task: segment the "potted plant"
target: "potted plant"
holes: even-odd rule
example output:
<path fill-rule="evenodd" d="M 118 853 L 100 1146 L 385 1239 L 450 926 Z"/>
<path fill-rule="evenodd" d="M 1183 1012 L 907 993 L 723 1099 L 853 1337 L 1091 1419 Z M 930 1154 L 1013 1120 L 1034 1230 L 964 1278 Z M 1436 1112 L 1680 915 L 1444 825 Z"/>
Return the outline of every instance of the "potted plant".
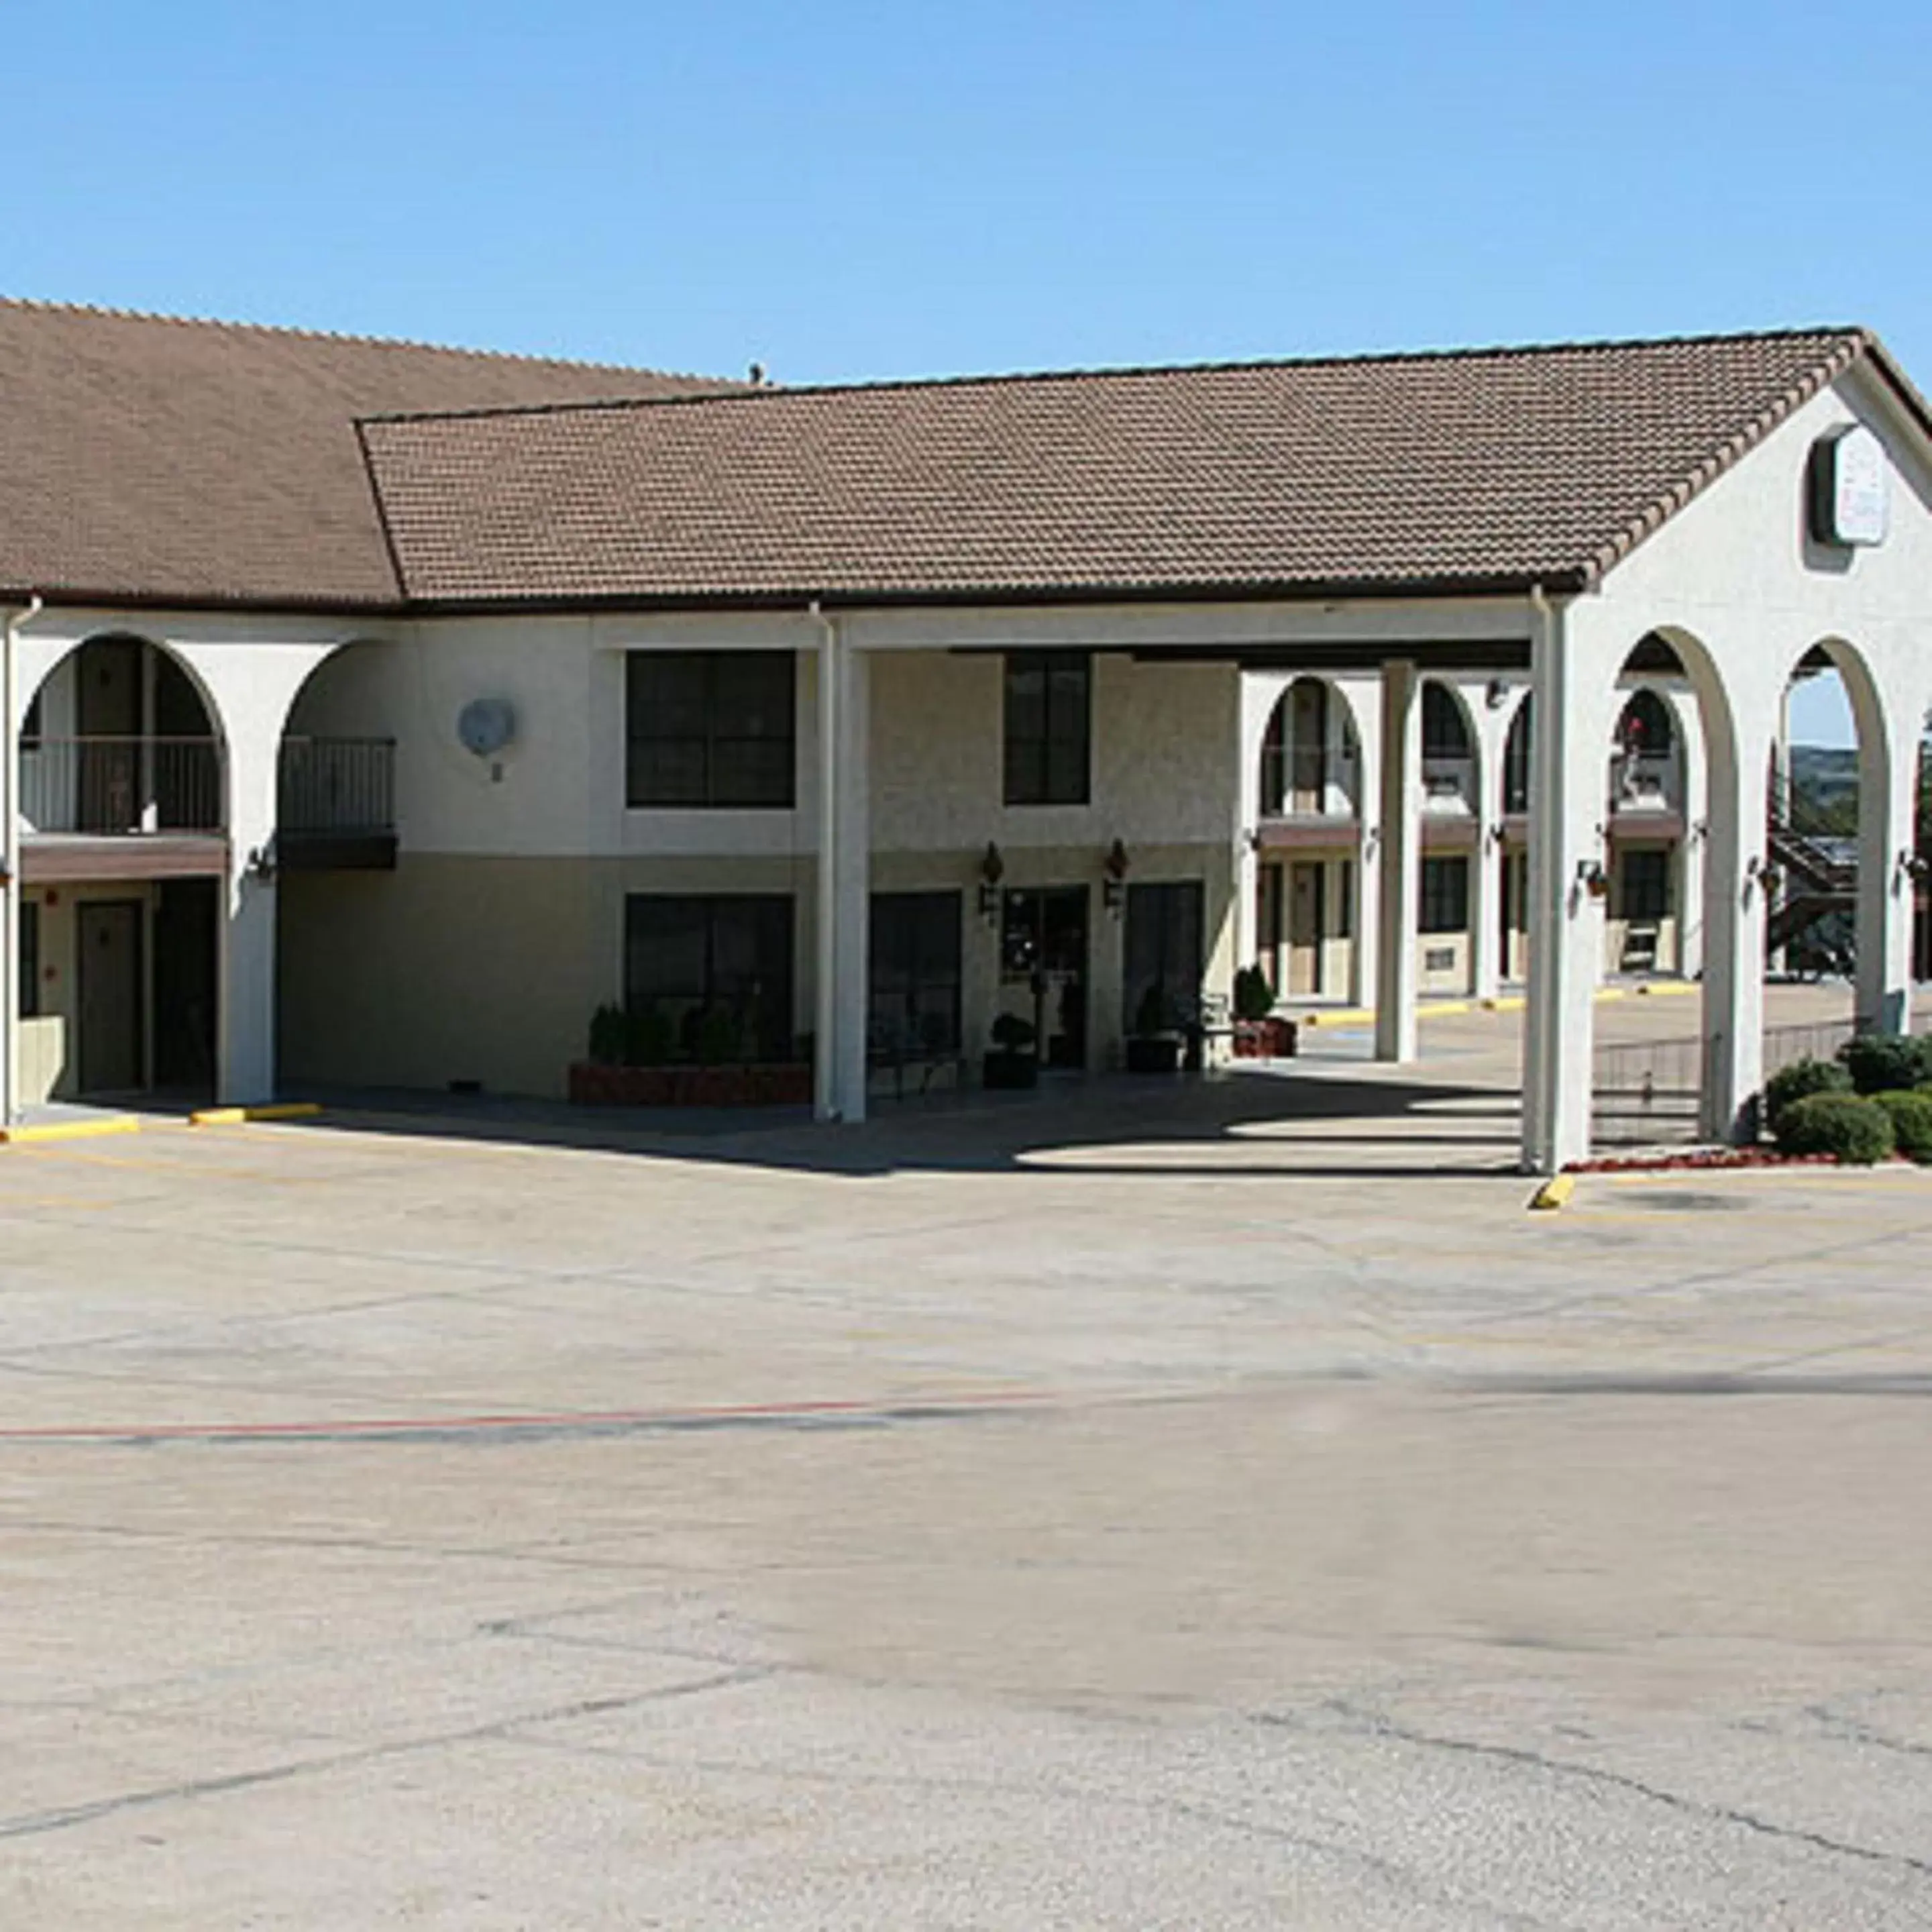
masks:
<path fill-rule="evenodd" d="M 1003 1012 L 994 1018 L 990 1030 L 994 1047 L 983 1056 L 982 1085 L 987 1089 L 1013 1090 L 1030 1088 L 1038 1084 L 1039 1064 L 1035 1047 L 1038 1035 L 1033 1023 L 1018 1014 Z"/>
<path fill-rule="evenodd" d="M 1157 981 L 1148 987 L 1138 1006 L 1133 1027 L 1125 1042 L 1125 1064 L 1129 1072 L 1172 1074 L 1180 1066 L 1183 1044 L 1181 1036 L 1171 1026 L 1168 1006 L 1163 984 Z"/>
<path fill-rule="evenodd" d="M 1274 1012 L 1276 994 L 1263 968 L 1256 964 L 1237 970 L 1233 982 L 1232 1002 L 1234 1020 L 1232 1046 L 1236 1058 L 1291 1058 L 1296 1051 L 1296 1029 L 1292 1022 Z"/>

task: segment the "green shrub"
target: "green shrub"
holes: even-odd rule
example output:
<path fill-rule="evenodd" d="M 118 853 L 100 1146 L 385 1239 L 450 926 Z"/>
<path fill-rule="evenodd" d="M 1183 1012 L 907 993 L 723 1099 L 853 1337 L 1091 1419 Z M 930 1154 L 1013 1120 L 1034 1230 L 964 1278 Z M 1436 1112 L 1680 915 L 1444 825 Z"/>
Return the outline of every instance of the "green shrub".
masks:
<path fill-rule="evenodd" d="M 1792 1063 L 1772 1075 L 1766 1082 L 1762 1095 L 1765 1126 L 1774 1137 L 1784 1112 L 1793 1102 L 1820 1093 L 1849 1093 L 1852 1088 L 1851 1076 L 1844 1066 L 1837 1062 L 1806 1058 Z"/>
<path fill-rule="evenodd" d="M 1883 1109 L 1891 1120 L 1897 1151 L 1919 1165 L 1932 1164 L 1932 1090 L 1922 1089 L 1887 1092 L 1872 1096 L 1873 1103 Z"/>
<path fill-rule="evenodd" d="M 603 1066 L 622 1065 L 626 1054 L 627 1018 L 621 1006 L 608 1004 L 598 1006 L 593 1013 L 588 1032 L 587 1057 L 592 1063 Z"/>
<path fill-rule="evenodd" d="M 728 1005 L 716 1002 L 706 1008 L 697 1023 L 692 1043 L 693 1058 L 700 1066 L 718 1066 L 741 1061 L 748 1058 L 745 1051 L 746 1028 L 740 1015 Z"/>
<path fill-rule="evenodd" d="M 1861 1095 L 1909 1090 L 1932 1078 L 1932 1037 L 1868 1034 L 1858 1035 L 1840 1048 L 1838 1057 L 1848 1070 L 1854 1089 Z"/>
<path fill-rule="evenodd" d="M 1234 1018 L 1244 1022 L 1256 1022 L 1268 1018 L 1273 1011 L 1276 996 L 1264 970 L 1258 964 L 1238 969 L 1233 980 L 1232 1003 Z"/>
<path fill-rule="evenodd" d="M 1870 1165 L 1888 1156 L 1894 1149 L 1892 1120 L 1886 1109 L 1871 1100 L 1843 1093 L 1820 1093 L 1792 1102 L 1784 1112 L 1777 1139 L 1781 1151 L 1792 1155 L 1829 1155 L 1841 1164 Z"/>
<path fill-rule="evenodd" d="M 626 1063 L 634 1067 L 662 1066 L 672 1059 L 676 1037 L 670 1022 L 653 1003 L 626 1016 Z"/>
<path fill-rule="evenodd" d="M 996 1048 L 1008 1054 L 1020 1054 L 1032 1048 L 1036 1039 L 1036 1030 L 1032 1022 L 1019 1015 L 1008 1012 L 999 1014 L 992 1022 L 989 1034 Z"/>

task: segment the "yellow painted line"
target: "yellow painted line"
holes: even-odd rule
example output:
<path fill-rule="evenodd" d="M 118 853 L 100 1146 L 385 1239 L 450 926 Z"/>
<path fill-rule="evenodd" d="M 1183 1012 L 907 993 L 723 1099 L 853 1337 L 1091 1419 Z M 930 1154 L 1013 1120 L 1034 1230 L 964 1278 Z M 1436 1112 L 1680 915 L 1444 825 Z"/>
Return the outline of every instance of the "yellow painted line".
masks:
<path fill-rule="evenodd" d="M 309 1118 L 320 1114 L 322 1110 L 318 1102 L 301 1102 L 220 1107 L 202 1109 L 190 1113 L 189 1124 L 198 1126 L 238 1124 L 247 1122 Z"/>
<path fill-rule="evenodd" d="M 1545 1182 L 1530 1202 L 1529 1207 L 1532 1211 L 1552 1211 L 1561 1209 L 1567 1204 L 1575 1187 L 1576 1177 L 1570 1173 L 1558 1174 Z"/>
<path fill-rule="evenodd" d="M 134 1116 L 121 1115 L 95 1120 L 24 1125 L 0 1129 L 0 1144 L 25 1144 L 71 1141 L 140 1132 L 142 1124 Z"/>
<path fill-rule="evenodd" d="M 1639 995 L 1657 997 L 1690 994 L 1702 992 L 1700 982 L 1687 980 L 1660 980 L 1640 983 L 1635 989 Z"/>
<path fill-rule="evenodd" d="M 1418 1018 L 1454 1016 L 1478 1010 L 1486 1012 L 1512 1012 L 1522 1010 L 1527 1004 L 1525 995 L 1502 994 L 1477 1000 L 1459 999 L 1419 1003 L 1416 1010 Z M 1632 996 L 1688 995 L 1702 992 L 1701 985 L 1692 981 L 1644 982 L 1632 988 L 1612 986 L 1597 988 L 1593 998 L 1600 1003 L 1620 1000 Z M 1363 1008 L 1317 1010 L 1289 1015 L 1297 1024 L 1311 1028 L 1366 1025 L 1375 1022 L 1376 1010 Z"/>
<path fill-rule="evenodd" d="M 1484 1011 L 1496 1012 L 1521 1011 L 1526 1005 L 1526 999 L 1522 995 L 1503 995 L 1486 999 L 1480 1002 Z"/>
<path fill-rule="evenodd" d="M 1373 1010 L 1357 1009 L 1328 1009 L 1293 1016 L 1297 1024 L 1310 1027 L 1365 1024 L 1372 1022 L 1375 1016 Z"/>

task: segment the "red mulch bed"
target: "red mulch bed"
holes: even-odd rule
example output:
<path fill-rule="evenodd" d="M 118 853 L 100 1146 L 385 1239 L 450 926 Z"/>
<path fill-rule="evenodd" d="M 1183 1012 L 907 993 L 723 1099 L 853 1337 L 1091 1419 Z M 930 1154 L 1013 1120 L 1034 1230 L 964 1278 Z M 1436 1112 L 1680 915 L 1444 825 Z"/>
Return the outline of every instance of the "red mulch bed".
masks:
<path fill-rule="evenodd" d="M 1564 1172 L 1582 1174 L 1608 1173 L 1831 1166 L 1840 1165 L 1831 1154 L 1798 1156 L 1782 1154 L 1773 1148 L 1696 1148 L 1676 1152 L 1602 1156 L 1568 1164 Z M 1900 1156 L 1893 1156 L 1876 1165 L 1910 1165 Z"/>

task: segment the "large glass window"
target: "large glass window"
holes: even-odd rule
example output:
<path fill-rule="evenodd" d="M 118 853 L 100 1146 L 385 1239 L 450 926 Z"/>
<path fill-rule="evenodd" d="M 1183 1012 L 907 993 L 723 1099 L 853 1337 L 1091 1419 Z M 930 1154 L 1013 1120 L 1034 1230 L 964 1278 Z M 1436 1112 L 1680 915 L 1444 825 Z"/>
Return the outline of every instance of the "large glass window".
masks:
<path fill-rule="evenodd" d="M 628 896 L 626 905 L 626 991 L 627 1008 L 635 1015 L 653 1010 L 668 1023 L 680 1051 L 694 1057 L 706 1013 L 722 1009 L 740 1023 L 742 1057 L 769 1060 L 789 1059 L 792 1051 L 793 902 L 786 896 Z"/>
<path fill-rule="evenodd" d="M 1458 934 L 1467 932 L 1468 923 L 1468 860 L 1465 856 L 1424 858 L 1421 868 L 1419 931 L 1424 934 Z"/>
<path fill-rule="evenodd" d="M 1466 760 L 1473 752 L 1466 719 L 1460 703 L 1445 686 L 1429 681 L 1422 688 L 1422 756 L 1430 760 Z"/>
<path fill-rule="evenodd" d="M 1010 652 L 1004 661 L 1004 800 L 1009 805 L 1085 804 L 1090 797 L 1090 657 L 1079 652 Z"/>
<path fill-rule="evenodd" d="M 632 652 L 626 658 L 627 805 L 633 808 L 789 808 L 795 802 L 795 659 L 790 652 Z"/>
<path fill-rule="evenodd" d="M 889 1054 L 934 1054 L 957 1051 L 961 1036 L 962 899 L 958 892 L 874 894 L 870 904 L 869 1038 L 874 1050 Z"/>

